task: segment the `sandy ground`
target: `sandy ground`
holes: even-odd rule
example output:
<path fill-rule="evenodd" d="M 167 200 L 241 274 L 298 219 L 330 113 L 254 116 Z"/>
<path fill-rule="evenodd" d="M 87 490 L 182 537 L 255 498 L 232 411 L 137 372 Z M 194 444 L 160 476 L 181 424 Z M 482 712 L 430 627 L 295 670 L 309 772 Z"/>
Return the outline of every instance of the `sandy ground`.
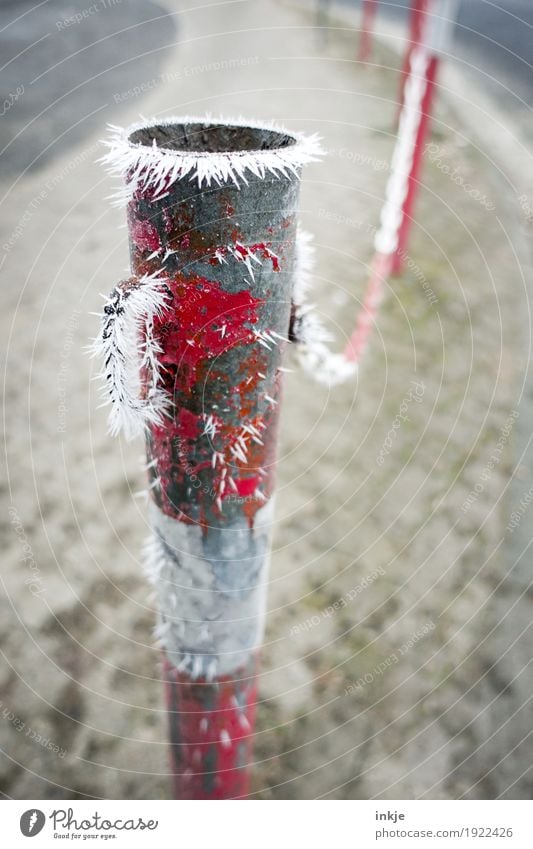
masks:
<path fill-rule="evenodd" d="M 406 271 L 391 283 L 359 380 L 330 392 L 296 373 L 287 379 L 279 468 L 279 491 L 252 791 L 255 798 L 530 798 L 533 778 L 530 709 L 533 681 L 528 635 L 533 610 L 526 577 L 515 577 L 504 554 L 512 506 L 506 493 L 513 465 L 513 439 L 525 365 L 527 301 L 522 258 L 525 225 L 517 204 L 484 150 L 440 100 Z M 5 375 L 7 468 L 4 488 L 1 622 L 0 789 L 10 798 L 168 798 L 169 784 L 159 654 L 151 633 L 154 613 L 138 558 L 146 527 L 140 445 L 109 439 L 84 345 L 96 331 L 100 295 L 122 277 L 128 262 L 123 210 L 109 206 L 110 181 L 94 161 L 101 132 L 95 131 L 36 173 L 2 185 L 5 219 L 0 241 L 3 277 L 0 323 L 7 350 Z M 295 6 L 255 2 L 217 6 L 178 15 L 179 42 L 153 74 L 157 82 L 139 98 L 132 92 L 121 101 L 121 123 L 151 114 L 206 113 L 273 118 L 296 129 L 320 132 L 330 155 L 304 172 L 301 218 L 317 246 L 316 300 L 340 347 L 352 327 L 367 274 L 392 148 L 398 59 L 378 44 L 371 69 L 354 63 L 356 34 L 340 26 L 326 45 L 317 38 L 311 14 Z M 515 475 L 520 495 L 532 485 L 525 465 Z M 101 121 L 114 118 L 112 91 Z"/>

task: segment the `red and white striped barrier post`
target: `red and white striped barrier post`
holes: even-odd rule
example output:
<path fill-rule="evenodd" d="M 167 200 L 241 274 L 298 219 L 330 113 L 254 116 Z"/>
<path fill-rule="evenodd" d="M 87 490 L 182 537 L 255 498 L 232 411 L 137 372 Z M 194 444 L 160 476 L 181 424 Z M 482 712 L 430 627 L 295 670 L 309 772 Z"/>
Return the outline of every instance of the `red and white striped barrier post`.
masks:
<path fill-rule="evenodd" d="M 393 271 L 396 256 L 400 247 L 400 235 L 405 215 L 405 205 L 408 195 L 422 116 L 421 106 L 426 88 L 426 76 L 430 58 L 428 52 L 420 45 L 412 52 L 410 69 L 405 88 L 405 102 L 402 110 L 385 193 L 385 199 L 380 215 L 380 223 L 374 239 L 374 256 L 371 262 L 369 277 L 354 329 L 342 354 L 332 354 L 326 344 L 326 338 L 321 338 L 321 330 L 317 327 L 312 313 L 308 314 L 301 305 L 298 310 L 303 328 L 295 333 L 295 338 L 301 342 L 300 358 L 305 368 L 317 378 L 333 384 L 346 380 L 356 371 L 367 346 L 372 329 L 375 324 L 386 283 Z M 300 240 L 297 281 L 305 287 L 305 281 L 310 272 L 308 247 Z M 295 304 L 303 303 L 304 299 L 297 290 L 294 297 Z"/>
<path fill-rule="evenodd" d="M 178 119 L 114 130 L 104 162 L 125 182 L 132 276 L 114 289 L 105 305 L 95 351 L 104 357 L 104 389 L 112 404 L 110 423 L 112 433 L 144 434 L 146 440 L 151 534 L 145 550 L 145 566 L 157 596 L 158 616 L 157 635 L 163 649 L 175 798 L 185 799 L 245 798 L 249 788 L 249 763 L 254 727 L 257 669 L 265 614 L 283 353 L 295 312 L 291 307 L 300 169 L 319 155 L 318 141 L 268 126 Z"/>
<path fill-rule="evenodd" d="M 361 30 L 359 43 L 358 60 L 362 62 L 367 62 L 370 57 L 372 49 L 372 43 L 375 19 L 379 0 L 363 0 L 362 7 Z"/>
<path fill-rule="evenodd" d="M 410 159 L 410 168 L 407 189 L 402 210 L 402 218 L 398 231 L 398 243 L 392 267 L 392 274 L 400 274 L 405 260 L 417 193 L 426 140 L 429 132 L 440 54 L 448 50 L 454 25 L 457 0 L 426 0 L 424 7 L 420 6 L 418 13 L 419 41 L 409 52 L 409 65 L 404 92 L 404 101 L 400 115 L 400 136 L 402 111 L 406 108 L 407 88 L 414 77 L 418 77 L 413 88 L 417 92 L 418 100 L 417 107 L 418 115 L 417 130 L 411 141 L 413 149 Z"/>
<path fill-rule="evenodd" d="M 405 215 L 405 204 L 408 196 L 422 117 L 421 107 L 426 89 L 426 76 L 430 55 L 420 46 L 412 52 L 410 72 L 406 83 L 404 105 L 401 112 L 398 132 L 390 167 L 390 173 L 385 192 L 385 201 L 380 214 L 380 224 L 374 239 L 375 254 L 372 263 L 367 287 L 355 328 L 344 351 L 346 361 L 357 364 L 365 350 L 372 327 L 375 321 L 386 283 L 393 271 L 396 258 L 400 249 L 400 236 Z"/>

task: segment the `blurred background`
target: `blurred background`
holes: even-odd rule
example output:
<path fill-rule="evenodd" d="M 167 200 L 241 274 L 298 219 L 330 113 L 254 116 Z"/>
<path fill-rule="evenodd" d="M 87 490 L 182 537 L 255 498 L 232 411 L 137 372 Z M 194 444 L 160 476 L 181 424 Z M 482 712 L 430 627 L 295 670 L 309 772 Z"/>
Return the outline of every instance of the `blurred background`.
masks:
<path fill-rule="evenodd" d="M 530 508 L 533 492 L 531 345 L 532 105 L 533 6 L 526 0 L 462 0 L 452 38 L 440 59 L 434 107 L 408 248 L 401 273 L 391 279 L 358 380 L 329 390 L 296 372 L 287 376 L 278 475 L 278 500 L 253 773 L 254 799 L 530 798 L 533 787 Z M 108 202 L 115 185 L 98 163 L 107 122 L 124 125 L 152 116 L 211 114 L 266 119 L 321 136 L 328 156 L 303 172 L 301 220 L 315 238 L 314 300 L 340 351 L 352 329 L 366 284 L 395 142 L 400 76 L 408 32 L 409 0 L 377 3 L 369 54 L 362 60 L 363 8 L 351 0 L 228 0 L 224 2 L 113 0 L 0 1 L 2 99 L 0 260 L 5 444 L 3 488 L 0 644 L 0 791 L 5 798 L 169 798 L 166 722 L 152 602 L 139 560 L 147 527 L 141 445 L 110 439 L 85 347 L 99 327 L 94 313 L 129 265 L 125 213 Z"/>

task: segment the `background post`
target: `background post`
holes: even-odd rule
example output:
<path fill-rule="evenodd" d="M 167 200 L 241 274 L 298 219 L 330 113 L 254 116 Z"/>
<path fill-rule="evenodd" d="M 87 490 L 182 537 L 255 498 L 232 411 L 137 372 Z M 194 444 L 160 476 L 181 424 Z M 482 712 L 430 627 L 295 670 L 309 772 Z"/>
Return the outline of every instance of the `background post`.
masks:
<path fill-rule="evenodd" d="M 128 433 L 143 432 L 146 440 L 151 535 L 145 549 L 145 566 L 157 598 L 158 623 L 156 633 L 163 649 L 174 792 L 177 798 L 238 798 L 248 793 L 248 769 L 255 716 L 258 652 L 263 633 L 274 500 L 276 453 L 282 378 L 282 358 L 290 326 L 300 169 L 316 156 L 316 141 L 263 127 L 209 123 L 194 119 L 143 125 L 114 133 L 106 162 L 124 178 L 133 278 L 117 288 L 105 306 L 100 344 L 104 354 L 106 387 L 112 398 L 112 429 L 125 425 Z M 139 383 L 137 394 L 127 381 Z"/>

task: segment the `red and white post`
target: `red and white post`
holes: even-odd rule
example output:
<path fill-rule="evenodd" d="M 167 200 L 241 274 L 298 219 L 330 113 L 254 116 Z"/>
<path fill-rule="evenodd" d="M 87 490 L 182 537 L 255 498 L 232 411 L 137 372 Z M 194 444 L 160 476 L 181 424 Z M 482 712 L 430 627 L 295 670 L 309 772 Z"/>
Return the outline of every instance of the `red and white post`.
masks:
<path fill-rule="evenodd" d="M 411 63 L 411 57 L 414 49 L 420 44 L 422 37 L 426 10 L 430 0 L 411 0 L 411 6 L 409 18 L 409 33 L 400 76 L 400 82 L 398 98 L 398 105 L 396 118 L 397 123 L 404 103 L 405 85 L 409 74 Z"/>
<path fill-rule="evenodd" d="M 410 231 L 413 221 L 415 203 L 420 183 L 420 177 L 426 141 L 430 130 L 431 118 L 436 89 L 436 82 L 440 57 L 444 53 L 448 51 L 455 21 L 455 14 L 457 7 L 457 0 L 414 0 L 411 24 L 411 37 L 406 56 L 407 70 L 402 72 L 401 105 L 398 135 L 399 142 L 402 131 L 402 116 L 406 108 L 407 92 L 408 87 L 415 91 L 418 101 L 415 106 L 418 116 L 416 131 L 409 139 L 412 149 L 405 158 L 409 160 L 409 174 L 397 236 L 397 245 L 394 256 L 391 273 L 395 275 L 400 273 L 406 257 Z"/>

